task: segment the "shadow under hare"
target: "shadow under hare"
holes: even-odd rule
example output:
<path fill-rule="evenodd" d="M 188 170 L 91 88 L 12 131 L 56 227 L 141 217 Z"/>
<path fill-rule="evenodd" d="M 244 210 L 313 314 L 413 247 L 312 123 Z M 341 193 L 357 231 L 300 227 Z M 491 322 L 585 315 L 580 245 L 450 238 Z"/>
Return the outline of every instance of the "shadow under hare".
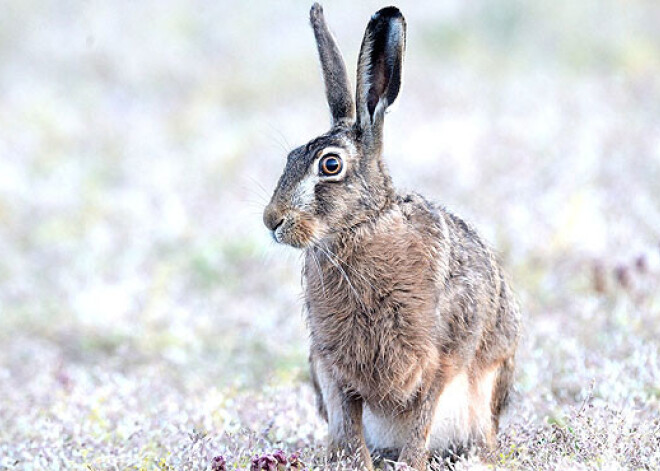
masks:
<path fill-rule="evenodd" d="M 371 453 L 397 460 L 421 471 L 430 458 L 475 445 L 487 451 L 495 445 L 499 416 L 509 397 L 520 325 L 518 308 L 492 251 L 463 220 L 419 195 L 398 193 L 394 188 L 382 157 L 382 135 L 385 112 L 399 94 L 407 24 L 397 7 L 387 7 L 374 14 L 368 24 L 359 54 L 356 99 L 352 98 L 344 62 L 336 42 L 326 26 L 321 6 L 316 3 L 309 13 L 318 48 L 332 121 L 331 130 L 292 151 L 263 219 L 276 241 L 304 250 L 304 285 L 306 310 L 311 340 L 310 365 L 320 413 L 328 422 L 331 454 L 336 457 L 344 453 L 358 457 L 363 468 L 373 469 Z"/>

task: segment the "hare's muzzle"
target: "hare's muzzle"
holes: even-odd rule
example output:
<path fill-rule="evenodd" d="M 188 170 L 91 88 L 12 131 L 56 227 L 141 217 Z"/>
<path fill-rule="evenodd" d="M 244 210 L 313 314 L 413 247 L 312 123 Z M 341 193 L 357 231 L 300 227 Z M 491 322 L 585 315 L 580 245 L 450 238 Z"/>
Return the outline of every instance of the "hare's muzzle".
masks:
<path fill-rule="evenodd" d="M 294 210 L 284 210 L 270 203 L 266 208 L 264 212 L 264 225 L 271 231 L 271 235 L 276 242 L 288 245 L 297 248 L 303 248 L 308 247 L 311 243 L 322 235 L 318 221 L 312 216 L 306 213 Z"/>
<path fill-rule="evenodd" d="M 284 221 L 284 218 L 280 211 L 279 211 L 271 203 L 264 209 L 263 221 L 265 225 L 271 232 L 276 241 L 275 232 L 277 228 L 281 226 Z"/>

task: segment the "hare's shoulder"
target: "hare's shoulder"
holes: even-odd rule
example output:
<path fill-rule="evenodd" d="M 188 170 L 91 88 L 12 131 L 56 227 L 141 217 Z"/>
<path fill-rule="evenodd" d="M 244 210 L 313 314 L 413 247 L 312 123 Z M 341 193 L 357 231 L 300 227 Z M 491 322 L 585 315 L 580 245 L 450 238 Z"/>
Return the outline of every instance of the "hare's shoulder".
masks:
<path fill-rule="evenodd" d="M 410 229 L 427 237 L 430 244 L 437 246 L 440 251 L 451 257 L 456 244 L 466 244 L 470 243 L 485 247 L 475 230 L 466 222 L 442 206 L 416 193 L 408 193 L 398 196 L 398 207 L 408 223 Z"/>
<path fill-rule="evenodd" d="M 448 237 L 447 228 L 447 224 L 445 218 L 444 209 L 417 193 L 397 194 L 397 208 L 403 218 L 406 222 L 409 230 L 428 238 L 428 242 L 435 245 L 439 242 L 444 243 Z"/>
<path fill-rule="evenodd" d="M 436 259 L 447 275 L 470 271 L 489 272 L 497 269 L 498 261 L 490 246 L 480 236 L 472 225 L 443 206 L 435 203 L 416 193 L 409 193 L 398 196 L 398 205 L 402 213 L 414 231 L 424 236 L 429 246 L 434 248 Z"/>
<path fill-rule="evenodd" d="M 452 212 L 443 206 L 429 200 L 423 196 L 417 193 L 407 193 L 398 195 L 398 204 L 402 212 L 411 223 L 417 226 L 421 229 L 433 232 L 440 230 L 442 237 L 455 241 L 457 239 L 473 241 L 477 245 L 485 246 L 486 245 L 479 236 L 476 231 L 469 223 Z"/>

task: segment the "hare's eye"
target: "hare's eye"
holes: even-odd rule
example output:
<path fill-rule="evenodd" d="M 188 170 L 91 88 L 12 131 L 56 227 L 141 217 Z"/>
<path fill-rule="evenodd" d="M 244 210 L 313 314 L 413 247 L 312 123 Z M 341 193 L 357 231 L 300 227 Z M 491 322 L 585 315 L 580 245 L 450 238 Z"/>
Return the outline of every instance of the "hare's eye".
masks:
<path fill-rule="evenodd" d="M 341 172 L 343 165 L 342 161 L 340 157 L 334 154 L 330 154 L 323 157 L 320 161 L 319 165 L 319 169 L 321 174 L 327 176 L 331 176 L 339 174 Z"/>

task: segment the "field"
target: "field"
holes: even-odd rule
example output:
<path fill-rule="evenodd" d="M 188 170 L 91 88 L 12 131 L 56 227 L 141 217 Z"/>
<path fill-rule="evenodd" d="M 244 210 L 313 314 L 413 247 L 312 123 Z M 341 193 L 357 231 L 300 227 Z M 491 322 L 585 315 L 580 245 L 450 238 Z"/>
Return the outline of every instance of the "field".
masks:
<path fill-rule="evenodd" d="M 267 470 L 282 455 L 297 455 L 306 468 L 324 469 L 325 424 L 316 415 L 307 366 L 307 334 L 302 310 L 299 251 L 273 244 L 260 218 L 290 149 L 327 130 L 328 118 L 306 2 L 188 2 L 183 0 L 98 2 L 9 0 L 0 20 L 0 470 L 249 469 L 256 454 Z M 457 469 L 660 469 L 660 13 L 656 0 L 596 0 L 541 2 L 448 0 L 440 2 L 399 2 L 409 29 L 403 91 L 385 123 L 385 155 L 396 185 L 426 194 L 471 222 L 497 251 L 513 282 L 524 316 L 524 338 L 519 350 L 516 389 L 493 456 L 471 456 L 455 465 Z M 364 25 L 382 3 L 333 0 L 323 5 L 353 74 Z"/>

